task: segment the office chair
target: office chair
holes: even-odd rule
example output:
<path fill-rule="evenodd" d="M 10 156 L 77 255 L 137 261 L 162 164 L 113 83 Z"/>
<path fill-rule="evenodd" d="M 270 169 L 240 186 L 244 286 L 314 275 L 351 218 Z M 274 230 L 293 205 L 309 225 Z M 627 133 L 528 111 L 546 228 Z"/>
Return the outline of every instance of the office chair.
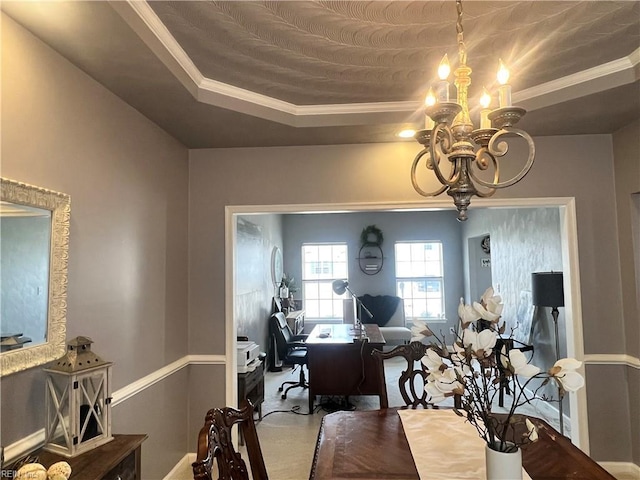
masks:
<path fill-rule="evenodd" d="M 407 369 L 402 371 L 401 375 L 398 381 L 398 386 L 402 397 L 405 403 L 405 408 L 410 408 L 414 409 L 420 406 L 424 408 L 432 408 L 436 409 L 439 407 L 428 401 L 429 396 L 424 387 L 429 373 L 425 365 L 420 361 L 426 353 L 428 346 L 418 341 L 414 341 L 409 344 L 397 346 L 393 350 L 386 352 L 375 350 L 371 354 L 377 361 L 378 375 L 381 393 L 380 398 L 380 405 L 381 409 L 389 408 L 384 367 L 384 360 L 395 357 L 402 356 L 407 362 Z M 459 396 L 455 395 L 454 400 L 455 406 L 459 407 L 461 402 Z M 414 367 L 416 362 L 419 364 L 419 368 Z"/>
<path fill-rule="evenodd" d="M 284 315 L 281 311 L 271 315 L 270 322 L 271 335 L 274 341 L 272 343 L 275 349 L 275 356 L 274 361 L 280 361 L 286 364 L 293 365 L 299 365 L 300 369 L 300 375 L 298 381 L 289 381 L 283 382 L 279 389 L 280 392 L 284 391 L 281 398 L 286 399 L 288 391 L 293 388 L 300 387 L 304 389 L 308 389 L 308 384 L 305 377 L 304 368 L 308 363 L 307 349 L 304 342 L 309 335 L 294 335 L 287 323 Z M 289 386 L 285 390 L 285 384 Z"/>
<path fill-rule="evenodd" d="M 268 476 L 264 462 L 253 418 L 254 407 L 249 400 L 244 400 L 239 410 L 229 407 L 211 409 L 206 413 L 204 426 L 199 431 L 196 461 L 192 463 L 194 480 L 213 480 L 213 472 L 214 458 L 217 465 L 219 480 L 249 480 L 249 477 L 246 464 L 239 453 L 235 451 L 231 436 L 233 426 L 238 423 L 244 437 L 253 480 L 268 480 Z"/>

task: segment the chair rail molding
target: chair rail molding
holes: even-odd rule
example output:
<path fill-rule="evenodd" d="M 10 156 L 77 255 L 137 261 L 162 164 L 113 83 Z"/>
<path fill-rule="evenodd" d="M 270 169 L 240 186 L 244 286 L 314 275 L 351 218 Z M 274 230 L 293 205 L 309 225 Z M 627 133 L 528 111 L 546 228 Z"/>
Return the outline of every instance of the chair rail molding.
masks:
<path fill-rule="evenodd" d="M 112 406 L 116 406 L 173 374 L 190 365 L 227 365 L 227 358 L 223 355 L 187 355 L 135 381 L 112 393 Z M 27 453 L 35 450 L 43 446 L 45 442 L 45 429 L 43 428 L 5 447 L 5 463 L 10 464 Z"/>
<path fill-rule="evenodd" d="M 588 365 L 625 365 L 632 368 L 640 369 L 640 358 L 625 354 L 585 354 L 583 358 L 584 363 Z"/>

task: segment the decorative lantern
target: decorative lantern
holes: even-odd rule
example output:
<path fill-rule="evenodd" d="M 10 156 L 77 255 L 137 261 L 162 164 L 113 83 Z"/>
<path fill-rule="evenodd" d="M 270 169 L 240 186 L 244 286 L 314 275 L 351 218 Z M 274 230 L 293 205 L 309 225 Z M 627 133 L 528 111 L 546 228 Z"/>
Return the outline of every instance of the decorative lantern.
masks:
<path fill-rule="evenodd" d="M 73 457 L 112 440 L 111 429 L 111 363 L 103 360 L 91 350 L 92 339 L 80 335 L 67 344 L 67 352 L 65 356 L 47 365 L 43 370 L 47 373 L 46 384 L 46 432 L 45 449 L 69 457 Z"/>

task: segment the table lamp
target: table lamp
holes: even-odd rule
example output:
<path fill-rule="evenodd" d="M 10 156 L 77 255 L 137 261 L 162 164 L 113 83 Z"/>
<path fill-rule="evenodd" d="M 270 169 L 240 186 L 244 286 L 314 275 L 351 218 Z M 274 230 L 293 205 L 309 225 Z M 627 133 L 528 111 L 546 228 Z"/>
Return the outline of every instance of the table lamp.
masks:
<path fill-rule="evenodd" d="M 353 291 L 349 289 L 347 280 L 336 280 L 332 282 L 332 289 L 336 295 L 342 295 L 347 292 L 355 299 L 357 307 L 360 312 L 364 310 L 370 318 L 373 318 L 373 315 L 370 311 L 361 301 L 358 297 Z M 361 320 L 361 312 L 360 314 L 356 316 L 354 323 L 354 330 L 361 332 L 364 330 Z"/>
<path fill-rule="evenodd" d="M 556 360 L 560 360 L 560 355 L 558 325 L 559 307 L 564 307 L 563 272 L 540 272 L 532 273 L 532 297 L 533 305 L 539 307 L 551 307 L 551 313 L 554 323 Z M 562 400 L 560 397 L 559 404 L 560 433 L 564 436 L 563 407 Z"/>

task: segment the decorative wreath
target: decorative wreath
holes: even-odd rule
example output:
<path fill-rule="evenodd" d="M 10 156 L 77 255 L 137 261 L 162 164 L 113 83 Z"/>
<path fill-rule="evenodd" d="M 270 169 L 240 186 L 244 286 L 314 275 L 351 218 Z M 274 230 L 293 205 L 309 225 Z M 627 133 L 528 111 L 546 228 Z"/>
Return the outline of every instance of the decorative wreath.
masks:
<path fill-rule="evenodd" d="M 381 230 L 374 225 L 370 225 L 363 229 L 361 233 L 360 240 L 362 246 L 368 245 L 372 245 L 381 246 L 383 242 L 383 234 Z"/>

